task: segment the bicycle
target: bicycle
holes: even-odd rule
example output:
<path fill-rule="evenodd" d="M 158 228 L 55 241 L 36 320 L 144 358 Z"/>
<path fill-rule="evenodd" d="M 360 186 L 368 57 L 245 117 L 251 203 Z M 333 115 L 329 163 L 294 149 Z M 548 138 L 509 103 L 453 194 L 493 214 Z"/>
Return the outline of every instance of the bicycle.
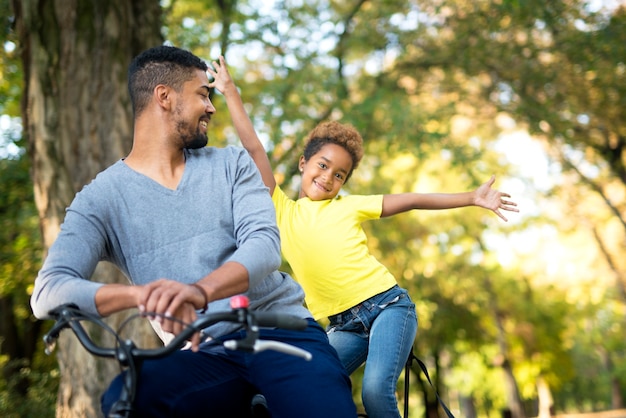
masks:
<path fill-rule="evenodd" d="M 238 340 L 228 340 L 221 342 L 225 348 L 232 350 L 241 350 L 255 353 L 267 350 L 273 350 L 309 360 L 313 357 L 308 351 L 279 341 L 263 340 L 259 338 L 260 327 L 272 327 L 297 330 L 304 330 L 308 326 L 307 320 L 289 315 L 266 312 L 253 312 L 248 309 L 249 303 L 247 297 L 240 295 L 230 299 L 231 311 L 210 313 L 194 321 L 165 345 L 157 348 L 138 348 L 131 339 L 122 339 L 119 332 L 130 320 L 139 316 L 149 316 L 153 314 L 139 314 L 129 317 L 116 332 L 100 318 L 80 310 L 76 305 L 70 304 L 62 305 L 49 312 L 55 323 L 44 336 L 45 350 L 46 354 L 51 354 L 55 347 L 57 338 L 62 330 L 68 328 L 72 330 L 83 347 L 90 353 L 96 356 L 116 359 L 126 372 L 122 393 L 110 412 L 107 418 L 132 418 L 134 411 L 133 407 L 139 375 L 143 360 L 162 358 L 184 347 L 195 333 L 200 333 L 202 342 L 218 341 L 203 330 L 210 325 L 224 321 L 240 324 L 246 332 L 245 338 Z M 117 344 L 113 347 L 106 347 L 96 343 L 82 325 L 81 321 L 88 321 L 101 327 L 114 335 Z M 251 403 L 251 417 L 269 417 L 270 413 L 261 394 L 254 396 Z"/>

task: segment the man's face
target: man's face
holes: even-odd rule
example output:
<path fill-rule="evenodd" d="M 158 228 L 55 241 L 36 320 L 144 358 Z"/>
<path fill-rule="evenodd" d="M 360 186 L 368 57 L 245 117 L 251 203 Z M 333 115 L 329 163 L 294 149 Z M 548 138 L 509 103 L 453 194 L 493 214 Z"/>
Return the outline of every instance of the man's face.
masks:
<path fill-rule="evenodd" d="M 208 141 L 207 131 L 209 122 L 215 109 L 209 98 L 209 82 L 206 73 L 201 70 L 197 70 L 196 75 L 193 79 L 185 83 L 177 101 L 174 111 L 176 122 L 176 131 L 179 136 L 182 148 L 193 149 L 201 148 L 207 145 Z"/>

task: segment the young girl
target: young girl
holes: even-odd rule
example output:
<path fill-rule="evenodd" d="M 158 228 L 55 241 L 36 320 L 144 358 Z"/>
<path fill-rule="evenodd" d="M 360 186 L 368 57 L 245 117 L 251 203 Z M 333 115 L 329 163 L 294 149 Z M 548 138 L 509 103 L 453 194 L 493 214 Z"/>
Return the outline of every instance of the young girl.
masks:
<path fill-rule="evenodd" d="M 368 418 L 400 417 L 395 394 L 398 379 L 408 358 L 417 330 L 415 306 L 406 290 L 399 287 L 394 276 L 368 251 L 367 238 L 361 225 L 365 220 L 382 218 L 415 209 L 442 209 L 476 206 L 491 210 L 504 220 L 501 210 L 517 212 L 514 202 L 507 200 L 510 195 L 491 189 L 495 176 L 472 192 L 448 194 L 428 194 L 412 193 L 377 195 L 338 195 L 341 188 L 348 180 L 363 156 L 362 136 L 351 126 L 334 122 L 321 123 L 310 133 L 298 165 L 302 179 L 299 200 L 290 199 L 276 183 L 269 160 L 245 110 L 240 96 L 222 57 L 208 71 L 215 78 L 210 87 L 216 87 L 224 96 L 240 139 L 256 164 L 275 204 L 283 255 L 293 270 L 295 279 L 303 286 L 307 305 L 317 320 L 325 317 L 329 318 L 328 335 L 349 375 L 365 362 L 362 399 Z"/>

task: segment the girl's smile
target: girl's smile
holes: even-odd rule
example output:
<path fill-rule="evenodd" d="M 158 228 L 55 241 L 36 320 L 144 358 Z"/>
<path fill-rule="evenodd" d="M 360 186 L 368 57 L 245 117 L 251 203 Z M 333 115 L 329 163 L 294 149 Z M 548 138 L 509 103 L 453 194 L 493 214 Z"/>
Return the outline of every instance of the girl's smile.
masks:
<path fill-rule="evenodd" d="M 319 200 L 332 199 L 336 197 L 352 169 L 352 159 L 347 150 L 336 144 L 330 143 L 325 145 L 315 154 L 308 161 L 301 157 L 299 165 L 302 173 L 302 181 L 300 197 L 307 197 L 315 201 Z"/>

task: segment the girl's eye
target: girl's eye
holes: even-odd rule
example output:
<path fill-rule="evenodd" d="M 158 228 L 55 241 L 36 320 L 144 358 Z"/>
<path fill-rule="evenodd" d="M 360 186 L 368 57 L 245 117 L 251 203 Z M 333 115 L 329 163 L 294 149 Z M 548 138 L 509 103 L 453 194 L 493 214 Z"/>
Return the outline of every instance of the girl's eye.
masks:
<path fill-rule="evenodd" d="M 342 179 L 344 178 L 342 174 L 338 173 L 334 176 L 340 180 L 344 180 Z"/>
<path fill-rule="evenodd" d="M 326 164 L 322 163 L 319 163 L 319 167 L 323 169 L 326 169 L 327 168 Z"/>

